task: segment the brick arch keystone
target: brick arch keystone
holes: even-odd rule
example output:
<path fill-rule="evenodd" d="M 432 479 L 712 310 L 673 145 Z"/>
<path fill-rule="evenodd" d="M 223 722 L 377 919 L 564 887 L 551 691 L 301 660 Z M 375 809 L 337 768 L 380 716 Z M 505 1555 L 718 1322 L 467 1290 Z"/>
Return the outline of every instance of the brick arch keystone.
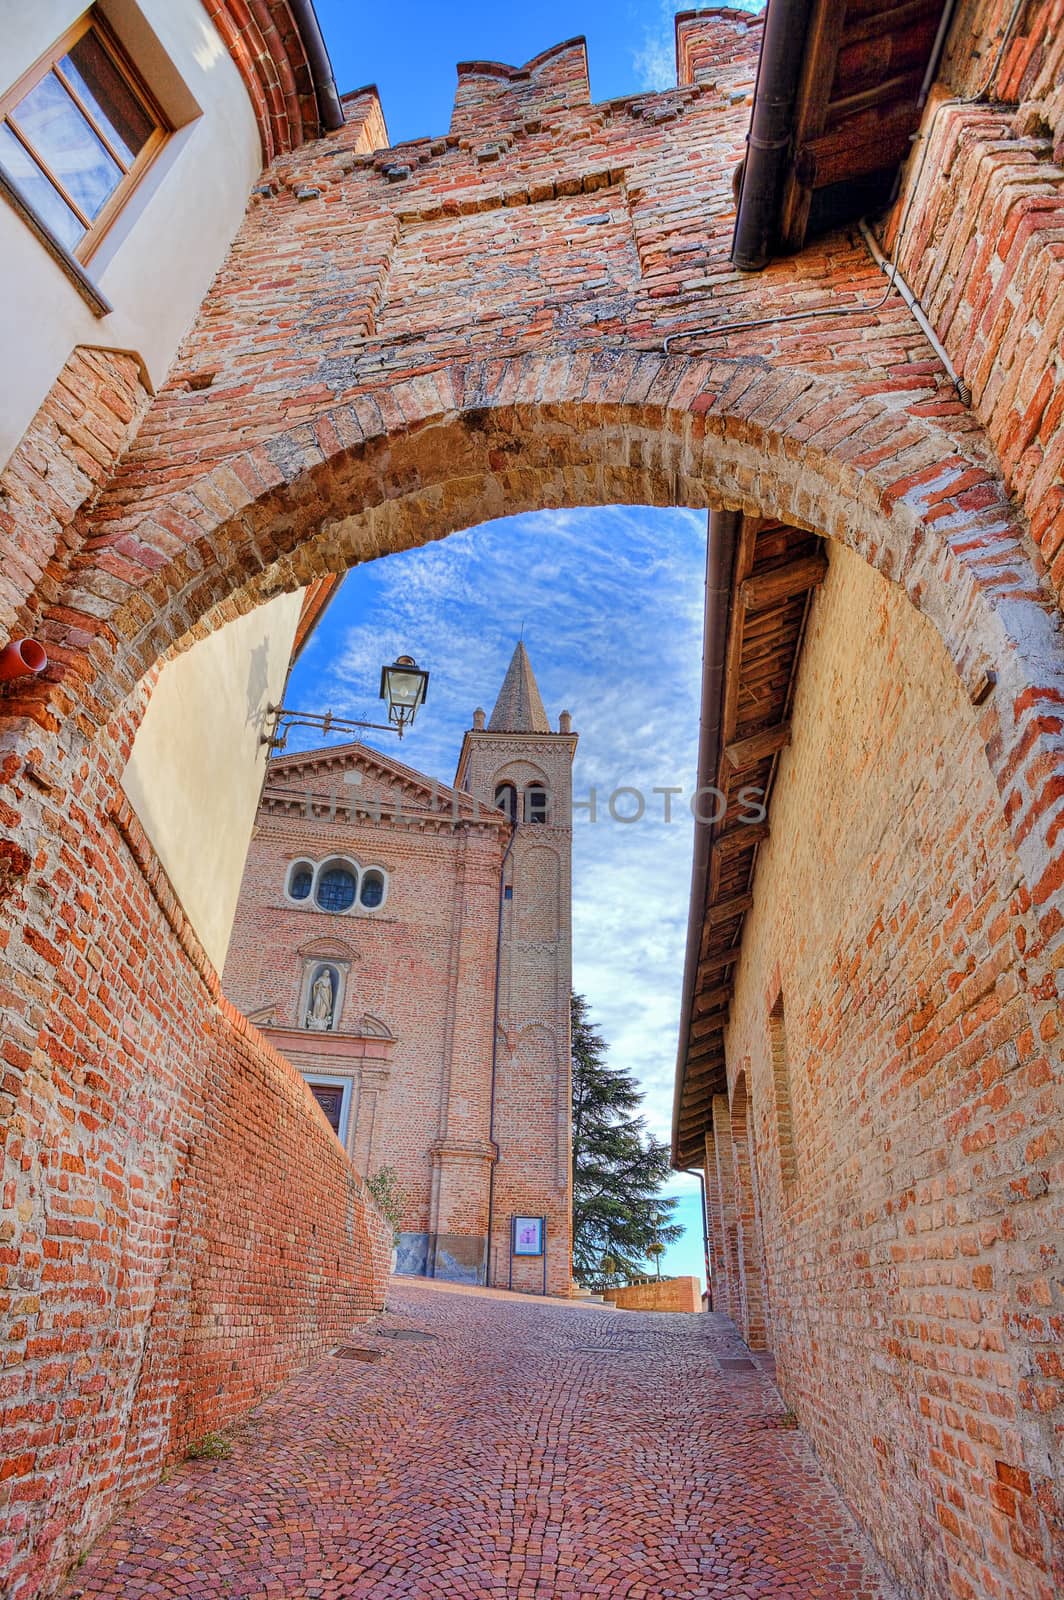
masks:
<path fill-rule="evenodd" d="M 70 585 L 43 628 L 61 680 L 48 686 L 59 703 L 72 694 L 97 721 L 107 718 L 158 659 L 216 627 L 223 604 L 228 616 L 312 578 L 506 514 L 548 507 L 616 503 L 730 507 L 803 525 L 849 546 L 906 593 L 935 626 L 973 700 L 996 678 L 979 710 L 979 726 L 1045 935 L 1057 939 L 1063 920 L 1051 902 L 1064 881 L 1064 657 L 1059 614 L 977 431 L 954 433 L 876 398 L 807 374 L 776 371 L 763 361 L 578 350 L 466 362 L 369 390 L 298 425 L 211 460 L 153 459 L 135 447 L 98 505 Z"/>

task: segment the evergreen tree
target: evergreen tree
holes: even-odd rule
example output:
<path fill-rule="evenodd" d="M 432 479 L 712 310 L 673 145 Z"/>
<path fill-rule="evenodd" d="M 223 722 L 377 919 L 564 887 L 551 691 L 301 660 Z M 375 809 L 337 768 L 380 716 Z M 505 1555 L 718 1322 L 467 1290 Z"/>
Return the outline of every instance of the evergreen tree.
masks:
<path fill-rule="evenodd" d="M 683 1235 L 682 1226 L 669 1220 L 677 1202 L 659 1193 L 670 1174 L 669 1146 L 651 1136 L 639 1111 L 644 1096 L 632 1075 L 607 1063 L 605 1041 L 592 1025 L 586 1000 L 575 993 L 571 1001 L 573 1094 L 573 1271 L 580 1283 L 601 1279 L 603 1257 L 612 1258 L 616 1272 L 627 1277 L 643 1274 L 653 1243 L 669 1244 Z"/>

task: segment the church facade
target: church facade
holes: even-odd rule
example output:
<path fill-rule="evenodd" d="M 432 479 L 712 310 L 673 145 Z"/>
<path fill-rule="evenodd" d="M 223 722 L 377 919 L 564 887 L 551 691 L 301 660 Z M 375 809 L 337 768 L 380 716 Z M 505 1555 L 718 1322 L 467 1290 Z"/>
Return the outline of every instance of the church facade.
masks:
<path fill-rule="evenodd" d="M 576 741 L 565 711 L 552 731 L 524 644 L 518 643 L 490 719 L 478 709 L 464 738 L 452 787 L 358 743 L 281 756 L 270 763 L 244 877 L 223 982 L 232 999 L 302 1074 L 357 1170 L 368 1175 L 392 1167 L 405 1197 L 397 1270 L 532 1292 L 566 1293 L 570 1284 L 571 1241 L 569 1000 L 571 985 L 571 770 Z"/>

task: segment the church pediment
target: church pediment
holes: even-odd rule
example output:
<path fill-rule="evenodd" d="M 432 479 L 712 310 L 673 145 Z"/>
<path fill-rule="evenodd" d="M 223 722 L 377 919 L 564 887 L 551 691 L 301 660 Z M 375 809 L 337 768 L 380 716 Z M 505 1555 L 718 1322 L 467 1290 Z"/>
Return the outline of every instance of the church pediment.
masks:
<path fill-rule="evenodd" d="M 344 815 L 356 818 L 361 814 L 376 820 L 401 819 L 405 826 L 432 825 L 456 820 L 481 821 L 491 826 L 503 824 L 493 811 L 478 806 L 471 796 L 358 743 L 278 757 L 269 763 L 261 808 L 273 814 L 303 814 L 311 817 Z"/>

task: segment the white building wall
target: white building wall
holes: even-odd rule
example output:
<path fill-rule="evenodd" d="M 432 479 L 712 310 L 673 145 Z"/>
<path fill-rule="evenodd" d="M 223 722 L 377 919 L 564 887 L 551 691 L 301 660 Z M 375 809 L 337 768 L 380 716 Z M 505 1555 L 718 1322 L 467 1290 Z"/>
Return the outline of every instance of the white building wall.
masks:
<path fill-rule="evenodd" d="M 0 256 L 4 291 L 0 298 L 0 342 L 5 380 L 0 385 L 0 468 L 5 465 L 73 348 L 82 344 L 129 350 L 139 355 L 152 385 L 159 386 L 244 215 L 250 189 L 261 169 L 261 144 L 249 97 L 236 67 L 199 0 L 100 0 L 99 7 L 176 128 L 95 253 L 86 271 L 115 309 L 99 319 L 15 210 L 0 197 Z M 0 93 L 7 91 L 86 9 L 85 0 L 0 0 Z"/>
<path fill-rule="evenodd" d="M 153 692 L 122 779 L 123 788 L 140 819 L 200 941 L 219 972 L 224 963 L 265 770 L 266 747 L 260 743 L 268 705 L 281 703 L 303 596 L 299 593 L 281 595 L 230 623 L 166 665 Z"/>

